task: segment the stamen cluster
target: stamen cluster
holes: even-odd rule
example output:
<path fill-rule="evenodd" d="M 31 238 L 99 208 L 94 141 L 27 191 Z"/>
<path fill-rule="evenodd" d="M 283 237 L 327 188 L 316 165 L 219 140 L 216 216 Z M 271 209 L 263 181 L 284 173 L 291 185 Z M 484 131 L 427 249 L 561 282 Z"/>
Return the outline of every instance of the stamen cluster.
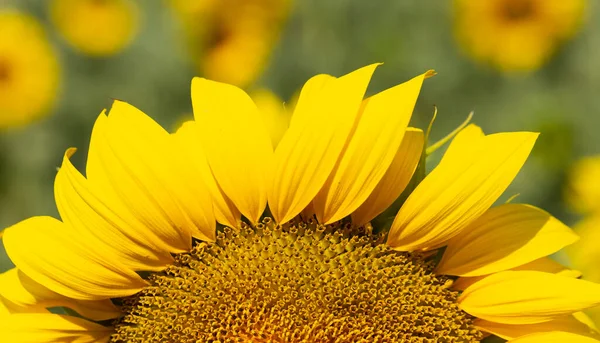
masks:
<path fill-rule="evenodd" d="M 448 288 L 452 281 L 432 274 L 433 264 L 419 254 L 396 252 L 383 244 L 384 238 L 363 227 L 354 229 L 351 224 L 339 222 L 325 227 L 311 220 L 307 222 L 296 221 L 279 227 L 269 217 L 265 219 L 254 227 L 244 224 L 237 230 L 227 227 L 218 233 L 216 243 L 196 243 L 191 252 L 176 255 L 176 262 L 163 271 L 149 275 L 150 286 L 123 302 L 125 316 L 118 321 L 111 343 L 174 342 L 182 343 L 195 342 L 311 343 L 380 342 L 477 342 L 483 337 L 473 326 L 471 317 L 459 309 L 456 303 L 457 293 Z"/>

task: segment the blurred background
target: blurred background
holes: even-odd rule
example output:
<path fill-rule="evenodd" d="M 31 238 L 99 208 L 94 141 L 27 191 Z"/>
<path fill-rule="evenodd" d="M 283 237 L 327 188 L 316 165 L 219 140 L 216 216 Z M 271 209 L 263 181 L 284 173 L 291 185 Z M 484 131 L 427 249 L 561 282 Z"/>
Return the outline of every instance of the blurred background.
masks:
<path fill-rule="evenodd" d="M 600 206 L 600 162 L 590 159 L 581 167 L 580 158 L 600 153 L 600 100 L 596 91 L 600 89 L 600 14 L 597 2 L 580 0 L 464 0 L 427 2 L 416 0 L 393 1 L 333 0 L 198 0 L 146 1 L 122 0 L 5 0 L 0 3 L 0 229 L 34 215 L 58 215 L 53 200 L 53 180 L 66 148 L 79 147 L 73 161 L 82 168 L 92 127 L 97 115 L 115 99 L 124 100 L 143 110 L 170 131 L 191 116 L 190 80 L 198 75 L 239 85 L 283 117 L 282 104 L 290 102 L 305 80 L 318 73 L 341 75 L 372 62 L 385 62 L 375 74 L 368 93 L 382 90 L 433 68 L 439 75 L 425 82 L 411 125 L 425 128 L 431 119 L 434 105 L 440 110 L 431 137 L 432 142 L 448 134 L 474 110 L 474 121 L 488 133 L 512 130 L 538 131 L 542 133 L 529 161 L 502 200 L 519 193 L 518 201 L 542 207 L 570 225 L 579 226 L 582 219 L 594 218 Z M 9 268 L 10 262 L 0 250 L 0 271 Z M 594 246 L 578 259 L 590 262 Z M 569 264 L 569 256 L 556 257 Z M 595 181 L 597 192 L 590 191 Z M 432 166 L 439 154 L 432 156 Z"/>

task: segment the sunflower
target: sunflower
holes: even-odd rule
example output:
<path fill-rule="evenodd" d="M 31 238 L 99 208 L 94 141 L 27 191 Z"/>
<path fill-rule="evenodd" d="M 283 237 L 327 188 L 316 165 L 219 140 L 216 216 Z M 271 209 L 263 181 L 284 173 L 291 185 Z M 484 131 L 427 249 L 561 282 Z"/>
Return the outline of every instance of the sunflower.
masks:
<path fill-rule="evenodd" d="M 552 56 L 562 42 L 572 37 L 578 30 L 581 25 L 586 4 L 586 0 L 489 0 L 483 1 L 455 0 L 455 29 L 457 38 L 463 47 L 474 59 L 490 64 L 503 71 L 529 71 L 538 69 Z"/>
<path fill-rule="evenodd" d="M 57 57 L 42 28 L 35 19 L 27 15 L 14 11 L 5 10 L 0 12 L 0 129 L 25 124 L 49 112 L 57 96 L 59 73 L 59 67 Z"/>
<path fill-rule="evenodd" d="M 258 78 L 267 64 L 272 51 L 279 38 L 283 25 L 289 14 L 292 0 L 226 0 L 222 1 L 206 0 L 195 2 L 172 0 L 171 3 L 184 25 L 190 49 L 199 71 L 208 78 L 242 87 L 248 86 Z"/>
<path fill-rule="evenodd" d="M 363 100 L 364 94 L 376 65 L 370 65 L 338 78 L 323 74 L 311 78 L 302 89 L 289 126 L 275 150 L 259 110 L 248 95 L 234 86 L 196 77 L 192 82 L 192 99 L 195 121 L 186 122 L 175 134 L 169 134 L 135 107 L 120 101 L 114 102 L 108 115 L 101 112 L 93 129 L 84 177 L 69 161 L 75 150 L 68 149 L 55 181 L 55 197 L 61 220 L 35 216 L 6 229 L 3 240 L 8 255 L 17 267 L 1 277 L 0 294 L 6 314 L 0 317 L 1 341 L 33 342 L 479 342 L 489 333 L 518 342 L 564 341 L 595 342 L 596 332 L 577 318 L 581 310 L 600 304 L 600 285 L 575 278 L 573 273 L 545 257 L 576 241 L 578 237 L 557 219 L 533 206 L 509 203 L 492 207 L 524 163 L 536 139 L 536 133 L 518 132 L 486 135 L 472 123 L 455 136 L 438 166 L 415 186 L 408 186 L 423 157 L 424 132 L 407 126 L 424 79 L 434 74 L 430 71 Z M 371 221 L 405 192 L 409 193 L 389 227 L 373 227 Z M 67 314 L 47 313 L 49 307 L 67 307 Z"/>
<path fill-rule="evenodd" d="M 590 156 L 580 160 L 575 163 L 570 172 L 568 184 L 565 194 L 567 202 L 573 210 L 584 217 L 575 227 L 576 231 L 584 239 L 569 247 L 566 251 L 572 265 L 583 272 L 586 279 L 596 282 L 600 282 L 600 271 L 597 267 L 597 261 L 600 260 L 600 248 L 598 244 L 600 237 L 600 184 L 597 182 L 600 177 L 600 156 Z M 587 310 L 594 320 L 600 320 L 600 311 L 596 309 Z"/>
<path fill-rule="evenodd" d="M 66 41 L 79 51 L 85 54 L 95 56 L 110 56 L 118 53 L 128 46 L 138 31 L 138 8 L 135 1 L 127 0 L 52 0 L 49 6 L 51 19 L 54 25 Z"/>

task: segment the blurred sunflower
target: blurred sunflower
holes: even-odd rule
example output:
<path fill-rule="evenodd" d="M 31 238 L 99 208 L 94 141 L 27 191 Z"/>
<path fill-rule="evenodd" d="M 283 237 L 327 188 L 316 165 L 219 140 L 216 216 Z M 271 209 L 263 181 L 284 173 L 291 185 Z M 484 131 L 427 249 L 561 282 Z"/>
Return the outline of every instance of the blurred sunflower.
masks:
<path fill-rule="evenodd" d="M 575 227 L 578 233 L 583 239 L 579 242 L 569 247 L 566 251 L 574 268 L 582 271 L 586 279 L 596 282 L 600 282 L 600 269 L 598 269 L 598 261 L 600 261 L 600 246 L 598 243 L 600 240 L 600 182 L 600 156 L 591 156 L 578 161 L 573 167 L 570 173 L 569 182 L 566 191 L 566 200 L 573 210 L 585 216 Z M 600 311 L 592 308 L 589 312 L 594 320 L 600 321 Z"/>
<path fill-rule="evenodd" d="M 538 69 L 550 58 L 562 42 L 572 37 L 578 30 L 581 25 L 586 4 L 586 0 L 489 0 L 483 1 L 455 0 L 455 29 L 457 38 L 467 52 L 474 58 L 482 62 L 488 63 L 503 71 L 529 71 Z"/>
<path fill-rule="evenodd" d="M 575 163 L 570 172 L 568 186 L 566 190 L 566 199 L 571 208 L 578 213 L 583 214 L 600 213 L 600 156 L 590 156 L 582 159 Z"/>
<path fill-rule="evenodd" d="M 291 9 L 291 0 L 227 0 L 221 1 L 205 0 L 192 3 L 180 0 L 172 0 L 172 4 L 183 23 L 188 37 L 189 46 L 199 71 L 208 78 L 242 87 L 248 86 L 259 77 L 266 65 L 286 19 Z"/>
<path fill-rule="evenodd" d="M 82 53 L 94 56 L 110 56 L 118 53 L 128 46 L 138 31 L 138 8 L 136 2 L 129 0 L 52 0 L 50 4 L 50 16 L 54 25 L 67 42 Z"/>
<path fill-rule="evenodd" d="M 57 57 L 42 28 L 36 20 L 30 16 L 13 11 L 4 10 L 0 12 L 0 129 L 28 123 L 44 114 L 48 113 L 56 99 L 57 95 L 59 79 L 59 66 Z"/>
<path fill-rule="evenodd" d="M 32 217 L 5 230 L 3 243 L 16 268 L 0 278 L 0 294 L 5 314 L 0 317 L 0 340 L 8 342 L 356 342 L 479 342 L 489 333 L 520 342 L 536 342 L 566 339 L 571 342 L 596 342 L 597 332 L 577 319 L 580 310 L 600 304 L 600 285 L 576 278 L 546 257 L 577 240 L 577 236 L 566 226 L 542 210 L 521 203 L 492 206 L 520 170 L 538 135 L 527 131 L 486 135 L 474 124 L 457 133 L 439 165 L 410 192 L 386 233 L 369 222 L 393 203 L 407 187 L 421 159 L 425 139 L 423 131 L 407 127 L 423 81 L 434 73 L 429 72 L 362 100 L 376 65 L 367 66 L 339 78 L 320 74 L 310 79 L 301 91 L 290 125 L 275 150 L 259 109 L 245 92 L 234 86 L 198 78 L 192 80 L 192 99 L 195 121 L 186 122 L 175 134 L 169 134 L 134 106 L 116 100 L 108 115 L 101 113 L 93 129 L 84 178 L 69 161 L 75 149 L 68 149 L 55 181 L 55 197 L 61 220 L 48 217 Z M 74 316 L 47 313 L 47 306 L 66 306 L 80 315 Z"/>

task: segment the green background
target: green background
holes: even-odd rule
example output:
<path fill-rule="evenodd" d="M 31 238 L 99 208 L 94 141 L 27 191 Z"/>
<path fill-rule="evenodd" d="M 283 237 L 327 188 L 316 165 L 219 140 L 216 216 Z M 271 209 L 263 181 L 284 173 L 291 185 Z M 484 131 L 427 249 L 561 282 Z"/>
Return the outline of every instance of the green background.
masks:
<path fill-rule="evenodd" d="M 516 192 L 521 194 L 517 201 L 530 203 L 549 210 L 560 219 L 572 225 L 578 218 L 566 209 L 562 201 L 565 173 L 571 163 L 582 156 L 600 153 L 600 138 L 596 132 L 600 124 L 600 103 L 597 92 L 600 87 L 600 70 L 596 64 L 600 59 L 600 25 L 597 2 L 590 3 L 585 24 L 580 33 L 564 45 L 548 64 L 538 71 L 526 74 L 506 75 L 476 63 L 463 54 L 454 40 L 451 1 L 421 1 L 307 0 L 296 2 L 266 72 L 254 86 L 271 88 L 284 99 L 288 99 L 309 77 L 318 73 L 340 75 L 374 62 L 385 62 L 377 71 L 369 89 L 372 93 L 400 83 L 429 69 L 435 69 L 439 74 L 425 83 L 411 124 L 423 128 L 430 120 L 435 104 L 440 111 L 432 135 L 433 142 L 460 124 L 471 110 L 475 111 L 474 121 L 487 132 L 528 130 L 543 132 L 525 167 L 501 200 L 505 200 Z M 141 6 L 141 29 L 132 45 L 120 54 L 106 59 L 91 58 L 79 54 L 61 40 L 48 22 L 47 1 L 18 1 L 19 8 L 38 17 L 47 26 L 48 34 L 56 47 L 63 67 L 60 100 L 51 115 L 29 126 L 0 133 L 0 227 L 7 227 L 30 216 L 41 215 L 57 216 L 53 195 L 53 181 L 66 147 L 79 147 L 74 162 L 80 169 L 84 162 L 93 122 L 102 109 L 109 107 L 113 97 L 134 104 L 171 131 L 185 114 L 191 113 L 189 89 L 191 78 L 196 75 L 183 38 L 180 24 L 164 2 L 146 0 Z M 0 250 L 0 271 L 12 266 Z"/>

